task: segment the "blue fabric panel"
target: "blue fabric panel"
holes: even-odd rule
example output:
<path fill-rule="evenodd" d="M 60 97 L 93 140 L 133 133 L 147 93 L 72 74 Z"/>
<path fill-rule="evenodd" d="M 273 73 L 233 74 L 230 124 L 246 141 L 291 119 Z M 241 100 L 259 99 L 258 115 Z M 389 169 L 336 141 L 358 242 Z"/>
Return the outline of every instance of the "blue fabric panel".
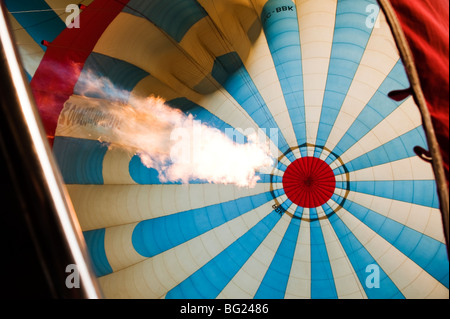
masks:
<path fill-rule="evenodd" d="M 137 16 L 146 18 L 172 37 L 175 41 L 180 42 L 192 26 L 207 15 L 206 11 L 200 6 L 196 0 L 155 0 L 149 1 L 131 0 L 123 11 Z"/>
<path fill-rule="evenodd" d="M 97 277 L 105 276 L 113 272 L 106 255 L 104 242 L 105 240 L 105 229 L 98 229 L 100 230 L 87 231 L 83 233 L 88 250 L 89 253 L 92 260 L 94 271 Z"/>
<path fill-rule="evenodd" d="M 285 200 L 281 205 L 281 207 L 285 209 L 286 210 L 287 210 L 292 206 L 293 202 L 291 200 L 287 199 L 286 198 L 286 202 Z"/>
<path fill-rule="evenodd" d="M 276 198 L 285 194 L 285 192 L 283 188 L 279 189 L 273 190 L 274 197 Z"/>
<path fill-rule="evenodd" d="M 103 98 L 101 99 L 128 101 L 129 94 L 142 79 L 149 75 L 147 72 L 135 66 L 124 61 L 120 60 L 98 53 L 92 52 L 86 61 L 82 72 L 74 89 L 74 94 L 87 96 L 94 98 Z M 92 76 L 98 77 L 100 84 L 104 77 L 105 81 L 109 81 L 115 86 L 106 85 L 102 88 L 95 87 L 95 91 L 89 91 Z"/>
<path fill-rule="evenodd" d="M 129 172 L 132 179 L 137 183 L 143 185 L 158 185 L 163 184 L 160 179 L 159 173 L 156 169 L 147 167 L 142 163 L 141 159 L 138 155 L 134 155 L 129 164 Z M 176 183 L 177 182 L 170 182 L 164 182 L 166 184 L 181 184 L 180 182 Z"/>
<path fill-rule="evenodd" d="M 276 168 L 282 172 L 285 172 L 287 168 L 288 167 L 284 164 L 280 162 L 278 162 Z"/>
<path fill-rule="evenodd" d="M 73 138 L 69 137 L 60 137 L 56 136 L 54 142 L 53 151 L 64 180 L 65 184 L 103 184 L 103 163 L 104 157 L 108 149 L 107 145 L 98 141 Z"/>
<path fill-rule="evenodd" d="M 362 193 L 386 198 L 410 203 L 439 209 L 439 200 L 437 192 L 437 186 L 435 180 L 400 180 L 398 181 L 354 181 L 350 183 L 350 190 L 353 191 Z"/>
<path fill-rule="evenodd" d="M 300 220 L 296 219 L 292 219 L 288 228 L 267 272 L 264 277 L 258 290 L 255 296 L 256 299 L 283 299 L 285 295 L 295 251 L 300 225 Z"/>
<path fill-rule="evenodd" d="M 299 208 L 298 206 L 295 212 L 294 215 L 296 218 L 302 218 L 303 214 L 304 208 L 299 206 Z"/>

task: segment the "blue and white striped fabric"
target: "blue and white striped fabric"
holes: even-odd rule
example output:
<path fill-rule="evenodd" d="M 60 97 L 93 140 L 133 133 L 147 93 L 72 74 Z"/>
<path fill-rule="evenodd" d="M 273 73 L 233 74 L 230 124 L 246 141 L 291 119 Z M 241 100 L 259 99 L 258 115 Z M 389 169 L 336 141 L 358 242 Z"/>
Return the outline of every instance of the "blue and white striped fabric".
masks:
<path fill-rule="evenodd" d="M 73 12 L 66 10 L 68 5 L 73 5 L 75 1 L 67 0 L 5 0 L 5 4 L 9 12 L 9 17 L 26 75 L 30 81 L 34 75 L 47 49 L 42 41 L 52 42 L 66 27 L 66 18 Z M 86 5 L 90 4 L 94 0 L 77 1 L 77 4 L 82 4 Z"/>
<path fill-rule="evenodd" d="M 409 83 L 384 14 L 367 10 L 377 4 L 375 0 L 132 0 L 100 37 L 86 63 L 73 95 L 83 92 L 83 77 L 92 73 L 109 79 L 132 96 L 161 96 L 171 105 L 222 131 L 228 128 L 276 129 L 279 163 L 273 175 L 261 174 L 261 181 L 253 188 L 195 182 L 188 184 L 161 182 L 156 170 L 145 167 L 138 156 L 115 149 L 110 150 L 100 142 L 79 134 L 76 129 L 56 132 L 54 151 L 78 215 L 105 296 L 111 298 L 407 298 L 449 298 L 449 265 L 432 166 L 417 157 L 413 150 L 415 146 L 428 147 L 420 115 L 412 97 L 398 103 L 387 96 L 390 91 L 409 88 Z M 321 159 L 331 167 L 336 179 L 336 191 L 327 202 L 317 207 L 301 207 L 285 194 L 282 182 L 284 171 L 296 160 L 307 157 Z M 39 35 L 29 34 L 33 39 L 57 37 L 59 27 L 42 25 Z M 44 9 L 44 1 L 19 1 L 21 8 Z M 13 14 L 19 24 L 25 24 L 19 14 Z M 377 18 L 377 24 L 367 22 Z"/>

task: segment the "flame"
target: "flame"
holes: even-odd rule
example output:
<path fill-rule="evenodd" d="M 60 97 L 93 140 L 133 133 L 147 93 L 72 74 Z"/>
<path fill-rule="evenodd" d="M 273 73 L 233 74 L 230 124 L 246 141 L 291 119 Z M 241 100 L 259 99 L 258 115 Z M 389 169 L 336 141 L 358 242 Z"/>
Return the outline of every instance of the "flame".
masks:
<path fill-rule="evenodd" d="M 157 169 L 161 182 L 178 182 L 187 183 L 194 180 L 200 180 L 220 184 L 234 184 L 240 187 L 254 187 L 259 179 L 256 172 L 269 169 L 274 163 L 268 144 L 255 134 L 248 135 L 248 143 L 239 144 L 233 141 L 227 134 L 195 119 L 192 115 L 188 115 L 177 109 L 168 106 L 162 98 L 152 96 L 144 98 L 134 97 L 128 98 L 128 93 L 115 88 L 108 80 L 86 77 L 83 84 L 84 91 L 102 98 L 92 98 L 84 96 L 72 96 L 65 104 L 65 108 L 59 119 L 59 126 L 71 126 L 86 129 L 89 135 L 107 144 L 110 149 L 119 148 L 138 155 L 145 167 Z"/>

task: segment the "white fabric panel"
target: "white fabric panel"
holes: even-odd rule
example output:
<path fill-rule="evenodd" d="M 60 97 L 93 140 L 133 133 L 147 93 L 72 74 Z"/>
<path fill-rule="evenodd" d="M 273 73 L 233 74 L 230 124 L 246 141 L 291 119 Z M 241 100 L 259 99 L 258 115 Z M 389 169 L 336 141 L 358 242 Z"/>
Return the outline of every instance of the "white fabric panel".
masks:
<path fill-rule="evenodd" d="M 416 155 L 415 157 L 407 158 L 400 160 L 355 171 L 350 173 L 350 179 L 353 181 L 381 181 L 404 180 L 434 180 L 434 173 L 431 164 L 424 161 Z"/>
<path fill-rule="evenodd" d="M 309 143 L 315 144 L 317 136 L 326 84 L 333 39 L 336 13 L 337 0 L 324 0 L 320 1 L 312 0 L 296 0 L 297 11 L 299 23 L 300 36 L 302 55 L 302 59 L 306 121 L 307 141 Z"/>
<path fill-rule="evenodd" d="M 334 231 L 332 226 L 328 219 L 319 220 L 326 245 L 328 256 L 332 271 L 337 294 L 339 299 L 366 299 L 367 297 L 350 261 L 347 256 L 341 244 L 339 239 Z"/>
<path fill-rule="evenodd" d="M 301 221 L 298 238 L 288 283 L 285 296 L 286 299 L 309 299 L 311 296 L 311 257 L 310 234 L 310 223 Z"/>
<path fill-rule="evenodd" d="M 334 126 L 326 143 L 326 147 L 333 150 L 345 133 L 346 133 L 360 113 L 368 103 L 382 83 L 396 64 L 399 58 L 399 54 L 384 15 L 380 14 L 378 18 L 380 24 L 380 28 L 374 28 L 348 93 Z"/>
<path fill-rule="evenodd" d="M 105 231 L 105 239 L 104 241 L 106 256 L 113 271 L 115 272 L 147 259 L 136 252 L 132 243 L 132 234 L 137 224 L 129 224 L 129 225 L 107 228 Z"/>

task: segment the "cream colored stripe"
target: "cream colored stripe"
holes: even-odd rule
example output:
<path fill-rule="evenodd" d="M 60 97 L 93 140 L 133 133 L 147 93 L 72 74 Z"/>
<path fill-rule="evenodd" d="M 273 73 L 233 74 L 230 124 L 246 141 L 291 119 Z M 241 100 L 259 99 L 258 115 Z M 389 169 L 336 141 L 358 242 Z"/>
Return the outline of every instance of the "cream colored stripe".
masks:
<path fill-rule="evenodd" d="M 105 229 L 105 237 L 104 241 L 106 256 L 109 263 L 114 273 L 115 272 L 145 260 L 146 258 L 136 252 L 132 242 L 132 235 L 137 223 L 109 228 Z"/>
<path fill-rule="evenodd" d="M 449 298 L 449 290 L 419 266 L 384 239 L 350 213 L 342 208 L 337 214 L 345 224 L 367 250 L 406 298 L 416 299 L 433 298 Z"/>
<path fill-rule="evenodd" d="M 272 186 L 274 190 L 278 190 L 283 189 L 283 184 L 281 183 L 273 183 Z"/>
<path fill-rule="evenodd" d="M 294 255 L 289 279 L 285 295 L 286 299 L 311 299 L 311 257 L 310 234 L 310 223 L 302 221 L 300 227 L 298 238 Z"/>
<path fill-rule="evenodd" d="M 305 106 L 307 138 L 307 143 L 316 144 L 317 135 L 321 114 L 328 73 L 329 63 L 333 41 L 337 4 L 337 0 L 296 0 L 300 32 L 300 36 L 302 55 L 303 75 Z"/>
<path fill-rule="evenodd" d="M 300 149 L 294 149 L 292 152 L 292 153 L 296 159 L 298 159 L 302 158 L 302 155 Z M 308 151 L 309 153 L 309 149 L 308 147 Z"/>
<path fill-rule="evenodd" d="M 404 102 L 395 110 L 374 128 L 358 141 L 341 156 L 341 158 L 344 163 L 348 163 L 354 159 L 375 149 L 380 146 L 385 144 L 402 135 L 422 125 L 420 113 L 412 97 Z"/>
<path fill-rule="evenodd" d="M 45 0 L 45 1 L 54 12 L 62 21 L 62 22 L 66 23 L 66 19 L 71 12 L 66 13 L 65 11 L 67 6 L 71 4 L 75 4 L 74 1 L 66 0 Z"/>
<path fill-rule="evenodd" d="M 369 40 L 365 51 L 346 97 L 340 111 L 326 144 L 326 148 L 334 149 L 341 139 L 351 126 L 364 108 L 369 102 L 388 75 L 399 60 L 399 55 L 388 24 L 384 15 L 380 14 L 377 18 L 381 28 L 374 28 Z"/>
<path fill-rule="evenodd" d="M 339 299 L 367 299 L 367 296 L 353 268 L 353 266 L 348 258 L 346 253 L 329 220 L 319 220 L 327 251 L 329 260 L 333 275 L 334 283 Z"/>
<path fill-rule="evenodd" d="M 137 184 L 130 175 L 129 168 L 130 162 L 134 154 L 128 152 L 124 150 L 113 148 L 115 149 L 108 150 L 105 155 L 103 161 L 103 166 L 102 171 L 103 177 L 103 181 L 105 185 L 133 185 Z"/>
<path fill-rule="evenodd" d="M 350 181 L 385 181 L 408 180 L 434 180 L 434 175 L 431 164 L 427 163 L 417 156 L 408 158 L 379 165 L 351 172 L 350 173 Z"/>
<path fill-rule="evenodd" d="M 102 289 L 107 298 L 160 298 L 203 266 L 244 234 L 268 214 L 272 211 L 271 204 L 273 203 L 269 202 L 262 206 L 189 241 L 170 250 L 112 274 L 99 278 Z"/>
<path fill-rule="evenodd" d="M 233 185 L 207 184 L 190 184 L 188 185 L 67 185 L 68 190 L 83 231 L 111 227 L 169 215 L 176 213 L 218 204 L 249 196 L 255 195 L 270 191 L 270 184 L 257 184 L 255 188 L 240 188 Z"/>

